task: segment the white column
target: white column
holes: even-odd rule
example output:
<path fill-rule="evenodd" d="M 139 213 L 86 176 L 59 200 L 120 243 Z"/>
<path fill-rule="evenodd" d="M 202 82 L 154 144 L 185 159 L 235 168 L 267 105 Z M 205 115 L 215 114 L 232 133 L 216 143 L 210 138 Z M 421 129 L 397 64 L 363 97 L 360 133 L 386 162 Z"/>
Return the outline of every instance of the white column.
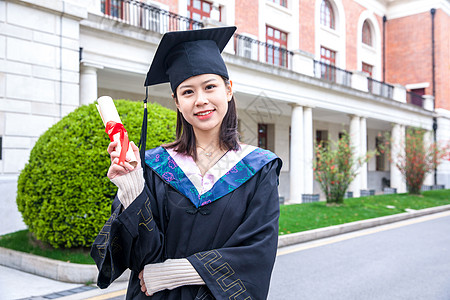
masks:
<path fill-rule="evenodd" d="M 404 153 L 405 139 L 405 127 L 399 124 L 394 124 L 392 130 L 391 134 L 392 138 L 391 151 L 390 179 L 391 188 L 396 188 L 398 193 L 402 193 L 406 192 L 406 185 L 402 175 L 400 171 L 396 165 L 399 160 L 398 157 L 400 154 Z"/>
<path fill-rule="evenodd" d="M 314 149 L 313 140 L 313 128 L 312 107 L 303 107 L 304 127 L 304 156 L 305 160 L 304 165 L 304 194 L 313 194 L 313 184 L 314 178 L 313 169 Z"/>
<path fill-rule="evenodd" d="M 83 105 L 92 103 L 98 98 L 97 91 L 97 68 L 93 66 L 85 64 L 80 65 L 80 88 L 79 86 L 80 94 L 80 105 Z"/>
<path fill-rule="evenodd" d="M 361 140 L 360 147 L 360 156 L 364 156 L 365 157 L 367 153 L 367 127 L 366 118 L 362 117 L 360 119 L 360 136 Z M 361 176 L 360 177 L 360 189 L 366 190 L 368 187 L 367 183 L 368 177 L 368 169 L 367 162 L 364 162 L 361 166 L 360 172 Z"/>
<path fill-rule="evenodd" d="M 433 142 L 433 132 L 431 131 L 426 131 L 424 135 L 424 145 L 425 149 L 429 149 L 429 148 Z M 434 185 L 434 170 L 433 170 L 425 176 L 424 180 L 423 185 Z"/>
<path fill-rule="evenodd" d="M 350 118 L 350 146 L 353 151 L 353 159 L 355 164 L 357 159 L 360 155 L 361 134 L 360 125 L 360 117 L 355 115 L 351 115 Z M 357 174 L 353 181 L 350 184 L 348 190 L 353 192 L 353 197 L 360 197 L 360 170 L 356 165 L 355 167 Z"/>
<path fill-rule="evenodd" d="M 304 147 L 303 143 L 304 139 L 303 118 L 303 107 L 296 104 L 292 104 L 291 127 L 291 135 L 290 158 L 290 198 L 289 203 L 301 203 L 303 190 L 304 178 Z"/>

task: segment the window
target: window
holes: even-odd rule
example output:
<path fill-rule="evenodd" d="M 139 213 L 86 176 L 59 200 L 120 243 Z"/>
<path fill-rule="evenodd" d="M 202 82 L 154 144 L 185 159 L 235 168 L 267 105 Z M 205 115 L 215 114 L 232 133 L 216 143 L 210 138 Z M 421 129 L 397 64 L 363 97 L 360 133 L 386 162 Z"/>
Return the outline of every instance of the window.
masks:
<path fill-rule="evenodd" d="M 366 20 L 363 25 L 362 32 L 362 42 L 367 45 L 372 46 L 372 37 L 371 28 L 369 22 Z"/>
<path fill-rule="evenodd" d="M 425 88 L 420 88 L 416 89 L 411 89 L 411 93 L 412 92 L 421 96 L 424 96 L 425 94 Z"/>
<path fill-rule="evenodd" d="M 321 61 L 334 66 L 336 63 L 336 52 L 332 50 L 328 49 L 324 47 L 321 47 Z"/>
<path fill-rule="evenodd" d="M 101 0 L 101 10 L 105 15 L 109 15 L 113 17 L 122 18 L 123 18 L 123 0 Z"/>
<path fill-rule="evenodd" d="M 321 4 L 320 15 L 320 20 L 321 24 L 329 28 L 334 29 L 335 29 L 335 18 L 334 14 L 333 9 L 330 2 L 327 0 L 323 0 Z"/>
<path fill-rule="evenodd" d="M 266 62 L 276 65 L 280 66 L 287 67 L 287 58 L 288 54 L 287 49 L 287 33 L 284 32 L 269 26 L 266 26 L 266 43 L 269 44 L 265 47 L 267 48 L 266 55 Z"/>
<path fill-rule="evenodd" d="M 274 124 L 258 124 L 258 147 L 275 152 L 275 134 L 274 136 L 275 129 Z"/>
<path fill-rule="evenodd" d="M 316 130 L 316 142 L 318 146 L 322 141 L 325 145 L 328 143 L 328 131 L 324 130 Z"/>
<path fill-rule="evenodd" d="M 375 143 L 376 151 L 377 149 L 376 160 L 376 171 L 385 171 L 385 155 L 383 150 L 384 140 L 382 137 L 376 137 Z"/>
<path fill-rule="evenodd" d="M 268 132 L 267 128 L 267 124 L 258 124 L 258 147 L 265 149 L 267 149 L 267 145 L 268 145 L 267 141 L 268 139 L 267 132 Z"/>
<path fill-rule="evenodd" d="M 200 21 L 205 18 L 210 18 L 210 16 L 212 8 L 212 3 L 202 0 L 187 0 L 188 4 L 187 8 L 188 12 L 190 18 L 197 21 Z M 219 6 L 219 15 L 220 13 L 219 22 L 221 19 L 221 10 Z"/>
<path fill-rule="evenodd" d="M 280 5 L 280 6 L 287 7 L 287 0 L 272 0 L 272 2 L 273 2 Z"/>
<path fill-rule="evenodd" d="M 328 49 L 324 47 L 321 47 L 321 63 L 322 61 L 321 68 L 321 78 L 324 79 L 335 82 L 336 78 L 336 70 L 335 66 L 336 62 L 336 52 L 332 50 Z"/>
<path fill-rule="evenodd" d="M 411 89 L 408 96 L 409 96 L 410 103 L 420 107 L 423 107 L 423 97 L 425 94 L 425 88 L 420 88 L 416 89 Z"/>
<path fill-rule="evenodd" d="M 368 74 L 370 78 L 371 76 L 372 78 L 373 70 L 373 66 L 369 64 L 363 62 L 362 65 L 362 72 L 364 72 Z"/>

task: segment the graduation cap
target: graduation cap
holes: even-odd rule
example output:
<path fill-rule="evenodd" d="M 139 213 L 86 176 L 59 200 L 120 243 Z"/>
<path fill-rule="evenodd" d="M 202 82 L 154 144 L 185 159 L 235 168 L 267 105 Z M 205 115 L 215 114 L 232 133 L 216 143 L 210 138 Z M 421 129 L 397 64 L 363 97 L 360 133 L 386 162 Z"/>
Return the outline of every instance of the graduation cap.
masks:
<path fill-rule="evenodd" d="M 193 76 L 204 74 L 216 74 L 228 78 L 228 72 L 222 57 L 221 53 L 236 30 L 234 25 L 229 27 L 225 27 L 186 31 L 168 32 L 162 38 L 156 52 L 145 81 L 145 86 L 149 86 L 162 83 L 169 82 L 174 93 L 180 83 Z"/>
<path fill-rule="evenodd" d="M 215 74 L 229 78 L 226 66 L 221 55 L 221 53 L 237 28 L 234 25 L 229 27 L 224 27 L 195 30 L 169 32 L 164 34 L 157 49 L 145 81 L 144 86 L 148 86 L 169 82 L 174 93 L 177 87 L 185 80 L 193 76 L 204 74 Z M 145 151 L 145 145 L 147 126 L 147 111 L 146 106 L 148 89 L 146 89 L 146 97 L 144 101 L 144 118 L 142 127 L 140 144 L 142 165 L 145 166 L 143 159 Z"/>

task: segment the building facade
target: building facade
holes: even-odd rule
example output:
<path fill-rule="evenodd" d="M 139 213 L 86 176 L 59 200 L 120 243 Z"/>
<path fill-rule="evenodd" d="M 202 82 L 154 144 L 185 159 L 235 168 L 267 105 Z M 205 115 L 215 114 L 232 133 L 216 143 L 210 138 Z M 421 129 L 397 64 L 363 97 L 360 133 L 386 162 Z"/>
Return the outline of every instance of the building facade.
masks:
<path fill-rule="evenodd" d="M 447 142 L 450 138 L 450 59 L 449 46 L 450 4 L 444 0 L 423 1 L 415 0 L 241 0 L 172 0 L 150 1 L 122 0 L 0 0 L 0 190 L 7 214 L 20 218 L 15 207 L 16 178 L 27 161 L 35 141 L 46 129 L 78 106 L 94 102 L 99 96 L 108 95 L 116 99 L 143 100 L 145 92 L 143 85 L 145 76 L 162 34 L 168 31 L 234 25 L 238 27 L 237 33 L 224 50 L 223 56 L 229 70 L 238 107 L 239 125 L 242 141 L 274 151 L 284 162 L 280 179 L 280 195 L 286 203 L 300 203 L 304 194 L 320 193 L 319 185 L 313 181 L 314 141 L 337 140 L 343 131 L 348 131 L 357 156 L 376 149 L 381 140 L 379 134 L 390 133 L 396 144 L 402 144 L 407 126 L 421 127 L 428 131 L 426 139 Z M 389 186 L 405 193 L 406 186 L 394 162 L 384 155 L 378 155 L 362 166 L 350 189 L 355 197 L 370 190 L 380 193 Z M 169 86 L 164 84 L 149 88 L 150 99 L 175 110 Z M 450 186 L 450 164 L 446 162 L 427 178 L 425 184 Z M 18 222 L 14 228 L 24 225 Z"/>

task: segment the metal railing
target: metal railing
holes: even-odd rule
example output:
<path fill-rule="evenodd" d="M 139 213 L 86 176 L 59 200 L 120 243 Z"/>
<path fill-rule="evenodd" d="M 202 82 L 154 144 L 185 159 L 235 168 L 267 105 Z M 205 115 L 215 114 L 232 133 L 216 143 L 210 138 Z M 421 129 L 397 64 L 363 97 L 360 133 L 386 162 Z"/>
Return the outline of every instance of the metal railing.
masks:
<path fill-rule="evenodd" d="M 368 91 L 373 94 L 374 94 L 388 98 L 393 98 L 393 94 L 394 86 L 391 85 L 384 82 L 381 82 L 369 77 L 368 79 L 367 77 L 368 83 Z"/>
<path fill-rule="evenodd" d="M 235 34 L 234 39 L 235 55 L 257 61 L 264 62 L 277 66 L 278 66 L 290 69 L 292 65 L 293 52 L 281 47 L 279 47 L 260 41 L 251 38 L 243 35 Z"/>
<path fill-rule="evenodd" d="M 407 103 L 409 103 L 420 107 L 424 107 L 423 106 L 424 99 L 422 95 L 417 94 L 413 92 L 407 92 Z"/>
<path fill-rule="evenodd" d="M 316 78 L 320 78 L 328 81 L 337 83 L 346 86 L 351 87 L 351 82 L 352 72 L 338 68 L 332 65 L 322 62 L 314 60 L 314 75 Z"/>
<path fill-rule="evenodd" d="M 186 30 L 195 29 L 199 29 L 204 27 L 203 23 L 189 18 L 184 17 L 168 11 L 158 8 L 136 0 L 105 0 L 101 2 L 101 9 L 105 16 L 106 17 L 119 20 L 127 24 L 163 34 L 164 33 L 170 31 Z"/>

